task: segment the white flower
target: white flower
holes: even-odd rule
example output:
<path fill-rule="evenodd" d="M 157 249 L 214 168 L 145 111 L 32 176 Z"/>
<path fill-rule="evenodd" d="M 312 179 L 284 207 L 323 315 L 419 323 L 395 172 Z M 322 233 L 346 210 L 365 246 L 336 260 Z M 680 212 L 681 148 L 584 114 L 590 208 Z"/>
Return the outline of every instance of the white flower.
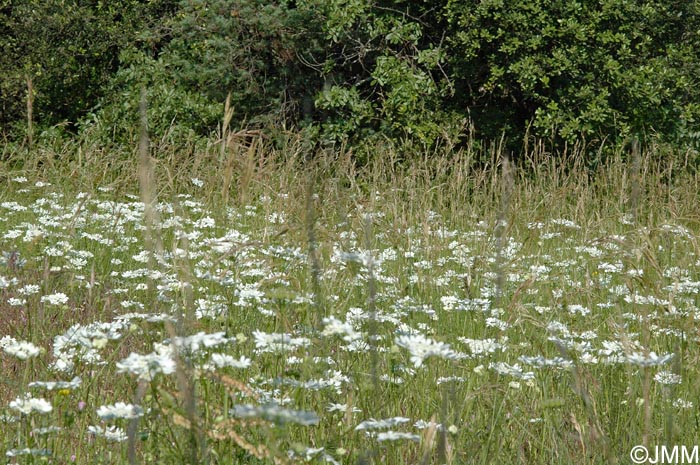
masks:
<path fill-rule="evenodd" d="M 499 374 L 504 375 L 508 375 L 516 377 L 525 380 L 529 380 L 534 378 L 534 372 L 523 372 L 523 371 L 519 364 L 512 365 L 512 366 L 504 362 L 499 362 L 493 363 L 492 361 L 489 365 L 489 368 L 495 371 Z"/>
<path fill-rule="evenodd" d="M 62 431 L 63 428 L 56 426 L 48 426 L 50 427 L 37 428 L 33 429 L 31 433 L 33 435 L 46 435 L 59 432 Z"/>
<path fill-rule="evenodd" d="M 581 227 L 572 221 L 571 220 L 563 219 L 551 219 L 550 224 L 558 225 L 574 229 L 580 229 Z"/>
<path fill-rule="evenodd" d="M 418 442 L 420 440 L 420 436 L 410 433 L 391 431 L 382 432 L 377 435 L 377 439 L 379 442 L 386 441 L 409 440 Z"/>
<path fill-rule="evenodd" d="M 324 328 L 322 332 L 322 336 L 342 335 L 343 339 L 348 342 L 351 342 L 362 338 L 361 334 L 355 331 L 352 324 L 346 321 L 346 322 L 341 321 L 333 316 L 331 316 L 323 319 Z"/>
<path fill-rule="evenodd" d="M 18 289 L 18 292 L 23 295 L 32 295 L 37 293 L 41 290 L 39 285 L 32 284 L 28 284 Z"/>
<path fill-rule="evenodd" d="M 450 376 L 446 377 L 441 377 L 437 378 L 436 383 L 438 385 L 449 382 L 461 383 L 465 382 L 465 378 L 457 376 Z"/>
<path fill-rule="evenodd" d="M 30 342 L 24 341 L 13 341 L 13 343 L 7 344 L 3 344 L 4 337 L 3 340 L 0 340 L 0 345 L 7 354 L 17 357 L 21 360 L 25 360 L 36 356 L 40 354 L 41 349 Z"/>
<path fill-rule="evenodd" d="M 0 348 L 4 349 L 4 348 L 9 346 L 12 345 L 17 344 L 17 340 L 14 338 L 8 335 L 7 335 L 0 338 Z"/>
<path fill-rule="evenodd" d="M 301 337 L 295 338 L 288 334 L 272 333 L 270 334 L 259 331 L 254 331 L 253 334 L 255 341 L 257 351 L 262 353 L 269 352 L 277 352 L 293 350 L 299 347 L 307 347 L 311 342 L 308 338 Z"/>
<path fill-rule="evenodd" d="M 214 371 L 218 368 L 229 367 L 242 369 L 247 368 L 252 364 L 251 359 L 244 356 L 242 356 L 238 359 L 226 354 L 216 353 L 211 354 L 210 363 L 203 364 L 202 368 L 210 371 Z"/>
<path fill-rule="evenodd" d="M 644 367 L 648 367 L 660 365 L 665 364 L 672 360 L 675 354 L 667 354 L 659 356 L 653 351 L 647 355 L 637 352 L 631 354 L 625 355 L 628 362 L 636 365 Z"/>
<path fill-rule="evenodd" d="M 159 373 L 168 374 L 174 373 L 176 369 L 176 365 L 167 346 L 157 346 L 156 351 L 146 355 L 131 353 L 127 358 L 116 364 L 119 373 L 125 372 L 137 375 L 141 380 L 150 381 Z"/>
<path fill-rule="evenodd" d="M 33 387 L 43 388 L 49 390 L 49 391 L 59 389 L 75 389 L 79 387 L 82 383 L 81 378 L 76 376 L 70 381 L 48 381 L 50 382 L 38 381 L 30 382 L 28 386 Z"/>
<path fill-rule="evenodd" d="M 503 344 L 496 342 L 496 340 L 491 338 L 482 340 L 477 340 L 461 337 L 457 338 L 462 342 L 468 345 L 472 354 L 476 355 L 489 354 L 493 353 L 499 350 L 503 351 L 505 349 Z"/>
<path fill-rule="evenodd" d="M 108 440 L 118 442 L 122 442 L 127 439 L 127 435 L 122 429 L 115 426 L 111 426 L 105 429 L 99 426 L 94 426 L 90 425 L 92 426 L 88 426 L 88 433 L 95 436 L 99 436 L 104 437 Z"/>
<path fill-rule="evenodd" d="M 65 305 L 68 301 L 68 297 L 65 293 L 56 293 L 42 296 L 40 299 L 42 303 L 47 303 L 51 305 Z"/>
<path fill-rule="evenodd" d="M 577 313 L 583 316 L 587 316 L 591 313 L 590 309 L 579 304 L 569 304 L 571 305 L 567 305 L 567 311 L 573 315 L 577 314 Z"/>
<path fill-rule="evenodd" d="M 143 408 L 141 406 L 130 404 L 126 404 L 123 402 L 119 402 L 113 405 L 103 405 L 97 409 L 97 414 L 102 420 L 121 419 L 134 419 L 143 416 L 144 412 Z"/>
<path fill-rule="evenodd" d="M 227 343 L 234 340 L 226 337 L 224 332 L 220 332 L 208 334 L 201 332 L 197 333 L 197 334 L 185 337 L 179 337 L 175 338 L 175 345 L 178 347 L 183 347 L 191 353 L 195 353 L 199 351 L 201 347 L 208 348 Z"/>
<path fill-rule="evenodd" d="M 654 380 L 660 384 L 669 385 L 674 385 L 681 384 L 683 378 L 679 375 L 671 372 L 665 371 L 661 371 L 654 376 Z"/>
<path fill-rule="evenodd" d="M 444 430 L 444 426 L 440 423 L 436 423 L 433 421 L 426 421 L 421 419 L 421 420 L 416 421 L 413 426 L 416 428 L 420 430 L 433 428 L 437 430 L 442 431 Z"/>
<path fill-rule="evenodd" d="M 14 457 L 26 455 L 31 455 L 47 457 L 47 456 L 51 456 L 51 452 L 47 449 L 31 448 L 24 448 L 22 449 L 9 449 L 6 453 L 6 457 Z"/>
<path fill-rule="evenodd" d="M 493 317 L 488 317 L 485 321 L 487 327 L 494 327 L 504 331 L 509 327 L 508 323 L 497 318 Z"/>
<path fill-rule="evenodd" d="M 459 360 L 467 357 L 467 355 L 451 349 L 449 344 L 435 341 L 419 334 L 413 335 L 403 335 L 398 337 L 395 341 L 398 346 L 405 348 L 411 353 L 411 360 L 415 367 L 420 367 L 425 359 L 431 356 L 452 360 Z"/>
<path fill-rule="evenodd" d="M 45 413 L 51 412 L 53 407 L 49 402 L 42 398 L 33 398 L 27 395 L 23 398 L 18 398 L 10 403 L 9 406 L 23 414 L 28 415 L 32 413 L 32 412 Z"/>
<path fill-rule="evenodd" d="M 347 412 L 348 408 L 347 404 L 331 403 L 327 408 L 328 413 L 329 412 Z M 360 409 L 356 407 L 352 407 L 352 412 L 361 412 L 361 409 Z"/>
<path fill-rule="evenodd" d="M 373 419 L 367 420 L 362 422 L 357 426 L 355 427 L 355 431 L 381 429 L 388 428 L 409 422 L 411 420 L 409 418 L 401 417 L 392 417 L 394 418 L 380 419 L 379 420 Z"/>
<path fill-rule="evenodd" d="M 678 399 L 674 400 L 672 405 L 676 408 L 685 409 L 692 409 L 694 405 L 692 401 L 687 401 L 683 399 Z"/>
<path fill-rule="evenodd" d="M 574 364 L 571 360 L 568 360 L 561 357 L 556 357 L 552 359 L 548 359 L 541 356 L 536 356 L 532 357 L 523 355 L 519 357 L 519 360 L 529 365 L 534 366 L 539 368 L 546 367 L 572 368 Z"/>
<path fill-rule="evenodd" d="M 275 404 L 256 406 L 250 405 L 238 404 L 234 406 L 233 415 L 239 418 L 251 418 L 258 417 L 278 423 L 294 423 L 308 426 L 318 424 L 319 418 L 315 412 L 294 410 L 283 408 Z"/>

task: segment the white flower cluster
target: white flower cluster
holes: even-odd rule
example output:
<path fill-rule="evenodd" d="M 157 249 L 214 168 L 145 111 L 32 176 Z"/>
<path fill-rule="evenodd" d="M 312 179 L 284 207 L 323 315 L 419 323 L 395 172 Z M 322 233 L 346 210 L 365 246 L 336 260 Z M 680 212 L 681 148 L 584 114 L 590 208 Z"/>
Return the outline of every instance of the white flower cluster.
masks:
<path fill-rule="evenodd" d="M 18 358 L 18 359 L 23 360 L 34 357 L 40 354 L 41 349 L 30 342 L 24 341 L 18 341 L 10 336 L 5 336 L 0 339 L 0 347 L 8 354 Z"/>
<path fill-rule="evenodd" d="M 10 408 L 14 409 L 23 414 L 26 415 L 36 412 L 41 414 L 51 412 L 53 408 L 51 403 L 42 398 L 33 398 L 26 394 L 24 398 L 19 397 L 9 404 Z"/>
<path fill-rule="evenodd" d="M 410 422 L 410 418 L 400 417 L 391 417 L 393 418 L 381 419 L 373 419 L 365 420 L 355 427 L 355 431 L 368 430 L 383 429 L 392 427 Z"/>
<path fill-rule="evenodd" d="M 97 414 L 102 420 L 123 419 L 135 419 L 143 416 L 144 412 L 143 408 L 140 406 L 131 404 L 127 404 L 123 402 L 117 402 L 116 404 L 110 405 L 103 405 L 97 409 Z"/>
<path fill-rule="evenodd" d="M 504 362 L 492 362 L 489 364 L 489 368 L 502 375 L 506 375 L 511 376 L 525 380 L 529 380 L 534 379 L 535 376 L 533 372 L 524 372 L 519 364 L 511 365 Z"/>
<path fill-rule="evenodd" d="M 307 347 L 311 342 L 308 338 L 302 337 L 292 337 L 291 335 L 283 333 L 267 333 L 260 331 L 254 331 L 253 334 L 255 340 L 256 350 L 260 353 L 273 352 L 282 352 L 292 350 L 294 350 L 299 347 Z"/>
<path fill-rule="evenodd" d="M 110 426 L 106 428 L 103 428 L 99 426 L 92 426 L 92 425 L 88 427 L 88 434 L 95 436 L 103 437 L 110 441 L 119 442 L 125 441 L 128 437 L 124 430 L 116 426 Z"/>
<path fill-rule="evenodd" d="M 410 359 L 413 363 L 415 367 L 420 367 L 427 358 L 433 356 L 450 360 L 457 360 L 469 357 L 466 354 L 455 351 L 451 349 L 449 344 L 435 341 L 419 334 L 398 336 L 395 341 L 398 346 L 407 349 L 411 355 Z"/>
<path fill-rule="evenodd" d="M 317 414 L 313 412 L 288 409 L 279 406 L 275 404 L 261 405 L 259 406 L 239 404 L 233 408 L 233 415 L 239 418 L 261 418 L 281 424 L 288 423 L 294 423 L 306 426 L 315 425 L 319 423 L 319 418 Z"/>
<path fill-rule="evenodd" d="M 149 354 L 143 355 L 137 354 L 132 352 L 127 358 L 116 364 L 119 373 L 128 373 L 137 375 L 142 380 L 151 382 L 158 373 L 171 374 L 175 372 L 176 368 L 176 363 L 172 356 L 172 349 L 168 346 L 160 344 L 155 344 L 155 351 Z"/>

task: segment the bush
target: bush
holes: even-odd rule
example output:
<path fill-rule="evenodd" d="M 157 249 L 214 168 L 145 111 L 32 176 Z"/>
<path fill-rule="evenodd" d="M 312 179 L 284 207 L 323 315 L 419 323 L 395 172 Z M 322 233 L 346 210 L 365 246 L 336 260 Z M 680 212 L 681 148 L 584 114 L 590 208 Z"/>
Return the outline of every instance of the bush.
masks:
<path fill-rule="evenodd" d="M 172 77 L 175 72 L 172 65 L 161 59 L 154 59 L 135 49 L 121 53 L 122 66 L 110 82 L 107 94 L 98 107 L 80 122 L 84 132 L 101 139 L 102 143 L 133 143 L 138 139 L 140 128 L 140 114 L 139 109 L 142 89 L 146 89 L 148 130 L 152 138 L 168 137 L 182 141 L 188 141 L 208 133 L 221 119 L 222 105 L 209 99 L 202 95 L 177 84 Z"/>
<path fill-rule="evenodd" d="M 0 58 L 0 98 L 3 102 L 3 111 L 0 120 L 3 134 L 10 132 L 12 122 L 25 119 L 27 87 L 27 78 L 31 79 L 35 90 L 34 117 L 39 124 L 47 127 L 66 122 L 73 125 L 89 111 L 105 94 L 105 87 L 118 69 L 120 51 L 136 42 L 138 35 L 153 28 L 159 19 L 172 7 L 167 0 L 157 0 L 145 3 L 138 0 L 119 2 L 89 2 L 70 0 L 60 2 L 31 0 L 5 1 L 0 4 L 0 50 L 3 54 Z"/>
<path fill-rule="evenodd" d="M 468 116 L 476 128 L 478 137 L 495 140 L 505 135 L 516 149 L 526 135 L 549 139 L 555 147 L 582 139 L 598 145 L 604 140 L 622 141 L 631 136 L 658 136 L 663 139 L 697 143 L 700 98 L 696 91 L 700 74 L 700 18 L 697 2 L 667 1 L 592 0 L 572 2 L 505 1 L 375 2 L 364 0 L 305 1 L 305 5 L 323 10 L 326 37 L 333 44 L 328 50 L 325 72 L 332 82 L 316 103 L 331 113 L 325 125 L 332 135 L 376 131 L 392 136 L 408 135 L 431 144 L 447 128 L 461 128 L 460 120 Z"/>
<path fill-rule="evenodd" d="M 502 128 L 489 128 L 489 120 L 503 120 L 520 135 L 530 123 L 535 135 L 571 142 L 579 138 L 600 141 L 607 138 L 625 139 L 630 133 L 645 134 L 656 133 L 665 137 L 680 136 L 684 127 L 697 122 L 699 100 L 696 92 L 699 67 L 700 21 L 697 2 L 605 0 L 568 2 L 497 1 L 492 0 L 473 5 L 463 2 L 450 2 L 444 10 L 450 26 L 448 37 L 451 72 L 462 95 L 469 95 L 468 99 L 458 99 L 459 104 L 467 104 L 488 134 Z"/>
<path fill-rule="evenodd" d="M 81 120 L 108 139 L 131 140 L 137 124 L 137 104 L 142 86 L 149 90 L 151 132 L 156 136 L 174 132 L 188 137 L 209 134 L 218 124 L 224 99 L 231 93 L 235 126 L 252 125 L 271 128 L 301 127 L 323 139 L 363 147 L 382 139 L 407 142 L 407 146 L 433 147 L 446 141 L 451 144 L 473 128 L 478 139 L 506 140 L 517 154 L 526 136 L 549 140 L 553 149 L 576 142 L 600 146 L 604 140 L 617 144 L 634 137 L 700 149 L 700 82 L 700 5 L 695 1 L 586 0 L 543 2 L 535 0 L 442 0 L 435 2 L 411 0 L 212 0 L 97 2 L 70 0 L 60 3 L 32 0 L 0 1 L 0 56 L 3 115 L 0 122 L 5 133 L 25 119 L 26 79 L 30 76 L 37 90 L 35 117 L 46 126 Z"/>

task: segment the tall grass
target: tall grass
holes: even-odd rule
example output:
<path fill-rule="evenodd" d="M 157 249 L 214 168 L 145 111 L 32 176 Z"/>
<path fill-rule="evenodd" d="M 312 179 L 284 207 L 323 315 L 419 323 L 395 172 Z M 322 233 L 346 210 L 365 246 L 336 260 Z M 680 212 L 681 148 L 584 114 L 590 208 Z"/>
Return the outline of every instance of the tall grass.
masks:
<path fill-rule="evenodd" d="M 632 445 L 693 445 L 697 435 L 698 317 L 698 177 L 688 164 L 655 149 L 616 152 L 593 170 L 584 164 L 583 152 L 556 158 L 537 145 L 517 161 L 510 161 L 495 144 L 489 153 L 478 153 L 474 145 L 439 153 L 406 155 L 387 146 L 363 167 L 354 164 L 350 150 L 322 151 L 310 160 L 303 141 L 293 135 L 276 146 L 253 134 L 233 136 L 224 124 L 219 138 L 185 150 L 143 137 L 135 152 L 111 153 L 87 140 L 21 154 L 8 154 L 0 199 L 0 333 L 1 341 L 0 442 L 9 462 L 118 463 L 627 463 Z M 133 360 L 149 353 L 152 360 L 138 368 Z M 62 386 L 30 383 L 74 380 Z"/>

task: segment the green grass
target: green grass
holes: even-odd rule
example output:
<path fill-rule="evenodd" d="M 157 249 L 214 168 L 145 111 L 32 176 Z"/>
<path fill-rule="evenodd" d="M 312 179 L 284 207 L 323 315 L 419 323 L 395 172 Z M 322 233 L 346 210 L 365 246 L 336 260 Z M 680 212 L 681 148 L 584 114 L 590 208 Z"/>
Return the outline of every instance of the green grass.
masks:
<path fill-rule="evenodd" d="M 363 169 L 354 167 L 349 154 L 321 155 L 309 163 L 293 139 L 283 148 L 209 145 L 184 155 L 171 147 L 156 147 L 147 166 L 131 154 L 112 154 L 79 143 L 23 155 L 22 169 L 12 169 L 21 154 L 8 155 L 0 198 L 0 335 L 4 336 L 0 358 L 0 447 L 12 463 L 298 463 L 306 461 L 321 463 L 630 463 L 629 452 L 634 445 L 694 445 L 698 432 L 698 304 L 700 256 L 698 246 L 697 175 L 653 151 L 626 165 L 618 156 L 594 173 L 573 162 L 561 163 L 534 152 L 517 169 L 497 154 L 484 167 L 470 151 L 397 163 L 399 155 L 389 150 Z M 133 354 L 160 353 L 167 372 L 146 380 L 120 369 Z M 139 405 L 137 420 L 98 415 L 117 402 Z M 50 402 L 51 411 L 22 414 L 17 402 L 27 395 Z M 195 346 L 174 351 L 176 337 L 220 333 Z M 21 341 L 31 341 L 41 352 L 24 360 L 11 354 Z M 51 390 L 29 383 L 75 380 L 81 381 Z M 119 427 L 120 443 L 93 432 Z M 265 334 L 287 335 L 275 345 L 261 346 Z M 142 200 L 152 202 L 153 212 L 145 222 Z M 362 422 L 394 418 L 384 428 Z M 226 355 L 232 367 L 212 367 Z"/>

